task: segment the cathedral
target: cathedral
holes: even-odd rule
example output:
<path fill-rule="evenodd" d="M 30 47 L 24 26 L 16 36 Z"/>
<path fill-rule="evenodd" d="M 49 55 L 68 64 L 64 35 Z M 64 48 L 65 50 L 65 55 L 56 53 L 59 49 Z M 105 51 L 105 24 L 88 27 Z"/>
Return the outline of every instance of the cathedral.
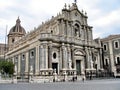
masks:
<path fill-rule="evenodd" d="M 41 77 L 48 76 L 46 77 L 53 76 L 55 72 L 58 77 L 57 78 L 64 76 L 70 77 L 71 76 L 85 76 L 86 73 L 94 72 L 103 69 L 102 58 L 102 51 L 101 44 L 99 39 L 93 40 L 92 26 L 89 25 L 87 21 L 88 17 L 86 12 L 80 11 L 76 3 L 72 3 L 72 6 L 68 5 L 67 7 L 66 3 L 64 7 L 61 11 L 62 12 L 56 15 L 58 16 L 52 16 L 52 18 L 48 21 L 44 22 L 39 26 L 32 31 L 28 33 L 27 34 L 25 30 L 21 25 L 21 21 L 19 17 L 16 21 L 16 24 L 10 30 L 8 36 L 8 43 L 9 49 L 7 53 L 6 54 L 6 59 L 11 60 L 14 62 L 15 66 L 15 71 L 14 75 L 16 75 L 18 79 L 19 78 L 27 78 L 30 76 L 34 77 L 33 78 L 37 77 Z"/>

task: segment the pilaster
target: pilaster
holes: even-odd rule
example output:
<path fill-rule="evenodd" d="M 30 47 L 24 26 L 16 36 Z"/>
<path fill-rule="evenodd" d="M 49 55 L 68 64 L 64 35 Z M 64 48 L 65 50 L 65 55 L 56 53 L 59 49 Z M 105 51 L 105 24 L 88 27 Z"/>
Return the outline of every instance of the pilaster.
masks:
<path fill-rule="evenodd" d="M 67 69 L 67 50 L 63 42 L 62 44 L 62 69 Z"/>
<path fill-rule="evenodd" d="M 25 69 L 25 73 L 28 73 L 28 66 L 29 68 L 28 64 L 29 60 L 28 62 L 29 58 L 28 60 L 29 54 L 27 50 L 26 55 L 26 60 L 25 67 L 26 65 Z"/>
<path fill-rule="evenodd" d="M 109 47 L 110 55 L 109 63 L 110 61 L 110 68 L 112 72 L 116 72 L 114 66 L 114 61 L 113 52 L 112 45 L 112 41 L 110 39 L 109 43 Z"/>
<path fill-rule="evenodd" d="M 41 45 L 40 48 L 40 57 L 39 66 L 40 70 L 44 69 L 44 52 L 43 45 Z"/>
<path fill-rule="evenodd" d="M 75 64 L 74 51 L 74 45 L 72 45 L 71 48 L 71 54 L 72 64 L 72 68 L 75 69 Z"/>
<path fill-rule="evenodd" d="M 51 69 L 52 69 L 52 44 L 51 42 L 48 46 L 48 68 Z"/>
<path fill-rule="evenodd" d="M 49 75 L 52 75 L 52 70 L 53 72 L 52 65 L 52 42 L 50 42 L 48 46 L 48 65 Z"/>
<path fill-rule="evenodd" d="M 90 63 L 89 58 L 89 54 L 88 49 L 89 48 L 85 47 L 86 57 L 86 68 L 89 69 L 90 68 L 90 64 L 88 63 Z"/>
<path fill-rule="evenodd" d="M 18 74 L 20 74 L 20 63 L 21 65 L 20 60 L 20 55 L 18 55 Z"/>
<path fill-rule="evenodd" d="M 103 69 L 103 65 L 102 56 L 102 49 L 100 47 L 99 54 L 99 58 L 100 62 L 99 65 L 100 63 L 100 68 Z"/>
<path fill-rule="evenodd" d="M 70 69 L 72 69 L 71 65 L 72 66 L 71 54 L 70 45 L 67 45 L 67 50 L 68 52 L 67 57 L 68 61 L 67 59 L 68 65 L 68 69 L 72 70 Z"/>
<path fill-rule="evenodd" d="M 35 69 L 36 67 L 35 71 L 35 74 L 38 75 L 39 73 L 39 46 L 37 44 L 36 49 L 36 59 L 35 64 L 36 62 L 35 66 L 36 64 Z"/>

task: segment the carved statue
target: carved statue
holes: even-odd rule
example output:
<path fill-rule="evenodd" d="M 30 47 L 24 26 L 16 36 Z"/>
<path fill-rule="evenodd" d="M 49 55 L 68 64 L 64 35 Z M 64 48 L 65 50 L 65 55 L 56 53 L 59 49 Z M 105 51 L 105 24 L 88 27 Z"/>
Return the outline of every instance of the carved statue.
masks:
<path fill-rule="evenodd" d="M 93 62 L 91 58 L 90 63 L 91 69 L 93 69 Z"/>
<path fill-rule="evenodd" d="M 15 64 L 15 72 L 17 72 L 17 66 Z"/>
<path fill-rule="evenodd" d="M 30 68 L 30 72 L 33 72 L 33 66 L 31 64 Z"/>

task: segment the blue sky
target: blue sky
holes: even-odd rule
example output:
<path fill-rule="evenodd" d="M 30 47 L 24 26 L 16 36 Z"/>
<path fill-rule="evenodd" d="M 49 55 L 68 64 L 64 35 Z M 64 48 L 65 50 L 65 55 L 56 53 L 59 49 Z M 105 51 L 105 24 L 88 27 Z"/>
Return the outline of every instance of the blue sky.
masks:
<path fill-rule="evenodd" d="M 42 22 L 46 21 L 52 17 L 57 15 L 57 13 L 61 12 L 61 10 L 64 6 L 65 2 L 68 6 L 68 4 L 71 4 L 75 1 L 73 0 L 0 0 L 0 43 L 4 43 L 5 41 L 4 37 L 5 39 L 6 26 L 7 24 L 7 34 L 8 34 L 10 29 L 14 26 L 19 15 L 21 21 L 21 25 L 24 27 L 27 32 L 32 30 L 35 28 L 33 27 L 38 27 Z M 77 4 L 80 11 L 83 9 L 83 10 L 87 12 L 88 18 L 88 24 L 91 26 L 93 26 L 93 38 L 102 37 L 100 38 L 105 37 L 112 34 L 120 34 L 120 0 L 77 0 Z"/>

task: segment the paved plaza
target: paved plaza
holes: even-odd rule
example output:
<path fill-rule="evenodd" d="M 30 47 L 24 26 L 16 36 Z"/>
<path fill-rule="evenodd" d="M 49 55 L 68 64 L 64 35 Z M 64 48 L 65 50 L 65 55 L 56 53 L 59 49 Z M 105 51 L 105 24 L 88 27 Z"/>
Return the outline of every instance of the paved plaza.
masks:
<path fill-rule="evenodd" d="M 107 79 L 105 80 L 92 80 L 81 82 L 83 81 L 75 82 L 63 82 L 47 83 L 40 83 L 38 84 L 36 83 L 37 84 L 33 83 L 35 84 L 26 83 L 10 84 L 0 84 L 0 90 L 120 90 L 120 79 Z"/>

